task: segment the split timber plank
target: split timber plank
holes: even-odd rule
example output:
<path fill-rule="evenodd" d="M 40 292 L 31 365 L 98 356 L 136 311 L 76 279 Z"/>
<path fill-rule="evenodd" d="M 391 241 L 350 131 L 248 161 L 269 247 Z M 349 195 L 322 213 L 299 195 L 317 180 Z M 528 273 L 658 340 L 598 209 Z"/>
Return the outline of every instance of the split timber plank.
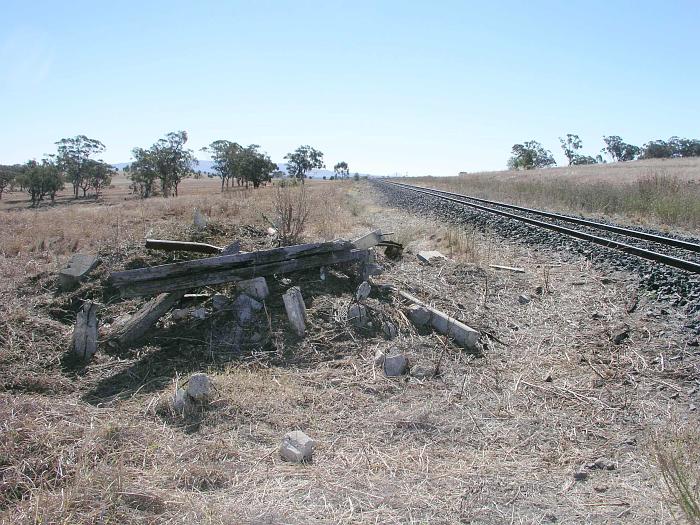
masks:
<path fill-rule="evenodd" d="M 253 252 L 228 255 L 200 259 L 112 273 L 110 279 L 115 287 L 120 288 L 133 285 L 135 283 L 183 276 L 188 277 L 194 273 L 215 272 L 222 270 L 230 270 L 261 265 L 321 254 L 325 254 L 352 249 L 352 243 L 345 241 L 330 241 L 332 242 L 304 244 Z"/>
<path fill-rule="evenodd" d="M 399 290 L 398 292 L 401 296 L 418 305 L 424 308 L 430 312 L 430 323 L 433 328 L 439 332 L 452 338 L 461 346 L 472 351 L 478 351 L 478 344 L 480 337 L 480 333 L 472 328 L 423 302 L 409 293 Z"/>
<path fill-rule="evenodd" d="M 489 264 L 490 267 L 495 269 L 508 271 L 516 273 L 525 273 L 525 269 L 523 268 L 516 267 L 502 266 L 504 265 Z"/>
<path fill-rule="evenodd" d="M 164 293 L 152 299 L 147 303 L 120 328 L 117 333 L 112 334 L 110 339 L 114 341 L 121 347 L 127 347 L 133 344 L 143 337 L 149 329 L 185 295 L 184 290 L 171 293 Z"/>
<path fill-rule="evenodd" d="M 359 238 L 352 241 L 352 243 L 356 249 L 368 249 L 377 245 L 383 240 L 382 234 L 381 230 L 375 230 Z"/>
<path fill-rule="evenodd" d="M 120 292 L 122 297 L 148 296 L 164 292 L 183 290 L 250 279 L 254 277 L 288 273 L 311 268 L 366 259 L 367 255 L 367 250 L 346 250 L 326 253 L 254 266 L 237 267 L 202 273 L 195 273 L 145 281 L 139 281 L 123 284 Z"/>
<path fill-rule="evenodd" d="M 98 305 L 87 300 L 83 305 L 78 313 L 72 339 L 72 345 L 74 353 L 81 359 L 86 360 L 90 359 L 97 351 L 98 329 L 98 323 L 96 315 Z"/>
<path fill-rule="evenodd" d="M 150 249 L 166 251 L 183 251 L 210 254 L 217 254 L 222 252 L 224 248 L 205 243 L 155 239 L 146 239 L 145 244 L 145 248 Z"/>

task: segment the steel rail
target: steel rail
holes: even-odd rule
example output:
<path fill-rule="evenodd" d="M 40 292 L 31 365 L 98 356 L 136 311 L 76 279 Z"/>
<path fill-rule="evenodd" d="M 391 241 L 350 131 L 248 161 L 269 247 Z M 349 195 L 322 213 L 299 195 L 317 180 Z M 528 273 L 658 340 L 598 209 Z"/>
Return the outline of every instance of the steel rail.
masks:
<path fill-rule="evenodd" d="M 468 199 L 486 204 L 493 205 L 563 221 L 590 227 L 597 229 L 609 231 L 623 235 L 637 238 L 700 253 L 700 244 L 691 242 L 648 233 L 612 225 L 598 223 L 590 220 L 568 216 L 550 212 L 494 201 L 479 198 L 438 189 L 421 187 L 392 181 L 391 184 L 412 188 L 420 188 L 455 197 Z"/>
<path fill-rule="evenodd" d="M 690 261 L 633 246 L 628 244 L 583 232 L 562 226 L 519 215 L 469 202 L 445 195 L 433 190 L 395 182 L 382 181 L 387 184 L 394 185 L 412 191 L 425 194 L 448 201 L 472 207 L 484 211 L 502 216 L 561 233 L 610 248 L 614 248 L 626 253 L 693 273 L 700 273 L 700 264 Z"/>

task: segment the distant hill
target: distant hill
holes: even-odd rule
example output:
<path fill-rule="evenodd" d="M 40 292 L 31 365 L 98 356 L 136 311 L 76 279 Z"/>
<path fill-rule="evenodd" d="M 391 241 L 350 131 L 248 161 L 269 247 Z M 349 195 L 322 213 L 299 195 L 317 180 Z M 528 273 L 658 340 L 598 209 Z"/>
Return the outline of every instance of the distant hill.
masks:
<path fill-rule="evenodd" d="M 200 160 L 195 168 L 196 171 L 200 171 L 204 173 L 214 173 L 212 161 L 204 160 Z M 323 178 L 325 175 L 328 179 L 335 174 L 332 170 L 324 169 L 317 170 L 312 170 L 309 175 L 312 178 Z M 121 170 L 130 163 L 123 163 L 119 163 L 111 164 L 115 168 Z M 286 173 L 287 173 L 287 167 L 286 163 L 277 163 L 278 169 Z M 381 177 L 381 175 L 377 175 L 360 173 L 360 177 Z M 353 171 L 350 175 L 354 175 Z"/>

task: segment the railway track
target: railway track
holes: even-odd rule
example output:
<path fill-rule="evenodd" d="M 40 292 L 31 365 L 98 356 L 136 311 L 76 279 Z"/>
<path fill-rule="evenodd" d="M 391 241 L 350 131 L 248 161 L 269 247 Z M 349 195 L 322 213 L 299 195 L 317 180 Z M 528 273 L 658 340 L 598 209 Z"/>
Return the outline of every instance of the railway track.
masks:
<path fill-rule="evenodd" d="M 700 244 L 688 241 L 597 222 L 589 220 L 483 199 L 446 191 L 415 186 L 403 183 L 385 180 L 383 183 L 411 192 L 423 194 L 485 212 L 494 214 L 541 228 L 610 248 L 654 262 L 659 263 L 691 273 L 700 274 L 700 263 L 696 254 L 700 254 Z M 630 240 L 641 241 L 654 248 L 642 247 L 630 244 Z M 657 250 L 672 250 L 677 254 L 687 255 L 675 256 Z M 601 232 L 611 233 L 617 238 L 603 237 Z"/>

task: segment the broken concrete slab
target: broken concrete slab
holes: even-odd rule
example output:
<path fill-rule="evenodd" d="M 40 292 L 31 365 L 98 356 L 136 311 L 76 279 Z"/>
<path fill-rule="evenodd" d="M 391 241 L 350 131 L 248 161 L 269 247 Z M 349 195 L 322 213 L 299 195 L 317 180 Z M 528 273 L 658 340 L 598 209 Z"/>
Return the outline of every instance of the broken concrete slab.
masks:
<path fill-rule="evenodd" d="M 198 403 L 206 403 L 211 399 L 213 392 L 213 384 L 210 378 L 205 373 L 198 373 L 191 376 L 188 381 L 186 391 L 187 395 L 194 401 Z"/>
<path fill-rule="evenodd" d="M 283 296 L 283 300 L 288 318 L 298 336 L 303 338 L 305 334 L 306 311 L 304 301 L 299 287 L 291 287 Z"/>
<path fill-rule="evenodd" d="M 416 326 L 421 327 L 427 326 L 430 322 L 431 316 L 431 312 L 426 308 L 420 305 L 414 304 L 409 307 L 408 317 Z"/>
<path fill-rule="evenodd" d="M 437 331 L 452 338 L 458 344 L 464 348 L 473 351 L 480 351 L 479 347 L 480 333 L 472 328 L 440 311 L 424 303 L 417 298 L 403 291 L 399 291 L 399 294 L 413 303 L 426 309 L 430 314 L 429 324 Z"/>
<path fill-rule="evenodd" d="M 100 260 L 95 256 L 84 254 L 74 254 L 64 269 L 59 272 L 59 287 L 61 291 L 69 291 L 77 287 L 83 279 L 85 279 L 92 270 L 99 264 Z"/>
<path fill-rule="evenodd" d="M 366 307 L 360 304 L 354 303 L 349 307 L 348 312 L 348 320 L 353 326 L 357 327 L 361 327 L 366 324 L 368 319 Z"/>
<path fill-rule="evenodd" d="M 420 262 L 427 264 L 432 264 L 438 262 L 448 260 L 441 252 L 434 250 L 430 250 L 428 251 L 424 251 L 418 252 L 417 257 Z"/>
<path fill-rule="evenodd" d="M 244 293 L 259 301 L 265 300 L 269 295 L 269 289 L 265 277 L 262 276 L 238 282 L 236 285 L 239 290 Z"/>
<path fill-rule="evenodd" d="M 73 350 L 77 357 L 83 360 L 88 360 L 97 352 L 98 324 L 96 316 L 98 305 L 92 302 L 87 301 L 82 306 L 78 313 L 72 339 L 72 344 Z"/>
<path fill-rule="evenodd" d="M 367 281 L 363 281 L 358 287 L 355 294 L 357 301 L 362 301 L 366 299 L 370 295 L 371 291 L 371 285 Z"/>
<path fill-rule="evenodd" d="M 262 303 L 257 301 L 245 293 L 241 293 L 232 304 L 232 309 L 235 313 L 237 318 L 238 324 L 242 326 L 249 324 L 253 319 L 256 312 L 260 311 L 263 307 Z"/>
<path fill-rule="evenodd" d="M 389 377 L 397 377 L 403 375 L 408 367 L 408 360 L 404 354 L 397 354 L 395 355 L 386 356 L 383 361 L 383 367 L 385 375 Z"/>
<path fill-rule="evenodd" d="M 311 461 L 316 442 L 302 431 L 293 431 L 286 434 L 283 439 L 280 449 L 280 456 L 286 461 L 297 463 L 307 463 Z"/>

